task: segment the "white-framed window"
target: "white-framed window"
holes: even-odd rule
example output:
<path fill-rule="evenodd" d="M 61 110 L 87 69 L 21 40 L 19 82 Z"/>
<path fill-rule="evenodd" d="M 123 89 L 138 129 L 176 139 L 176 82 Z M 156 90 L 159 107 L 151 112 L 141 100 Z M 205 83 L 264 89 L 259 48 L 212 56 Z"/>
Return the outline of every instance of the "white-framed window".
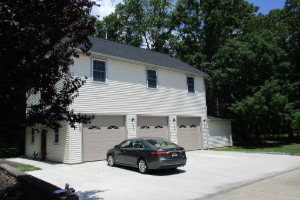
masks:
<path fill-rule="evenodd" d="M 154 89 L 158 89 L 157 73 L 157 70 L 152 69 L 148 69 L 146 70 L 147 74 L 147 88 Z"/>
<path fill-rule="evenodd" d="M 55 128 L 54 130 L 53 128 L 53 143 L 55 144 L 59 144 L 59 128 Z"/>
<path fill-rule="evenodd" d="M 92 81 L 94 82 L 103 83 L 107 83 L 107 70 L 106 61 L 102 60 L 94 59 L 92 59 Z"/>
<path fill-rule="evenodd" d="M 34 144 L 34 128 L 32 126 L 31 131 L 31 136 L 30 134 L 31 137 L 30 138 L 31 144 Z"/>
<path fill-rule="evenodd" d="M 194 78 L 195 77 L 187 76 L 187 81 L 188 93 L 195 93 L 195 89 Z"/>

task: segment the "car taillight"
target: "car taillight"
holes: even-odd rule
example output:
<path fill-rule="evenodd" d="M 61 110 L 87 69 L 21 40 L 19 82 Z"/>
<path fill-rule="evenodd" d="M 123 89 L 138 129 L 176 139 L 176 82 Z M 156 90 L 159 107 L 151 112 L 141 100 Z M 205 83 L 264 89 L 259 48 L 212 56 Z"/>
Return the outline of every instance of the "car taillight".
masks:
<path fill-rule="evenodd" d="M 181 149 L 181 151 L 180 149 L 181 153 L 185 153 L 185 149 Z"/>
<path fill-rule="evenodd" d="M 155 156 L 162 155 L 166 155 L 170 152 L 168 151 L 151 151 L 152 155 Z"/>

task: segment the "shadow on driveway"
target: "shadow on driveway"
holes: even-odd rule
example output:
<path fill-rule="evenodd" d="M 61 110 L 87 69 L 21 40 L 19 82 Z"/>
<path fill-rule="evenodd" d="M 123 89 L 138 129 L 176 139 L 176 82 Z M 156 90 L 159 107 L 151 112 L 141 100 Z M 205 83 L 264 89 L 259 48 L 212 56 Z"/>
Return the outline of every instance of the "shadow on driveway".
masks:
<path fill-rule="evenodd" d="M 79 191 L 74 193 L 78 195 L 80 199 L 93 199 L 98 200 L 102 200 L 105 199 L 97 196 L 99 195 L 95 195 L 102 192 L 109 191 L 107 190 L 92 190 L 83 192 Z"/>
<path fill-rule="evenodd" d="M 0 160 L 0 164 L 4 164 L 12 166 L 16 166 L 25 165 L 27 164 L 16 162 L 5 160 Z"/>
<path fill-rule="evenodd" d="M 168 176 L 180 174 L 185 173 L 186 171 L 182 169 L 170 170 L 172 169 L 158 169 L 156 170 L 148 170 L 150 171 L 146 174 L 144 175 L 161 176 Z M 124 166 L 118 165 L 113 166 L 120 169 L 122 169 L 135 172 L 138 173 L 139 173 L 139 172 L 137 168 Z"/>

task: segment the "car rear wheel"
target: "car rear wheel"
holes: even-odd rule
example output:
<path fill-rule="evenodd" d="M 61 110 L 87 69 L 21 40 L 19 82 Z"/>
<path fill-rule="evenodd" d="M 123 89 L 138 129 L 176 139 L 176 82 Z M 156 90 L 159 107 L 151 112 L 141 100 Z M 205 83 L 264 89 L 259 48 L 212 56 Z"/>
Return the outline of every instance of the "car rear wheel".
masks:
<path fill-rule="evenodd" d="M 115 164 L 114 157 L 110 154 L 109 153 L 107 160 L 109 166 L 114 166 Z"/>
<path fill-rule="evenodd" d="M 148 169 L 146 161 L 144 159 L 140 159 L 138 162 L 138 168 L 140 173 L 144 174 L 148 172 Z"/>

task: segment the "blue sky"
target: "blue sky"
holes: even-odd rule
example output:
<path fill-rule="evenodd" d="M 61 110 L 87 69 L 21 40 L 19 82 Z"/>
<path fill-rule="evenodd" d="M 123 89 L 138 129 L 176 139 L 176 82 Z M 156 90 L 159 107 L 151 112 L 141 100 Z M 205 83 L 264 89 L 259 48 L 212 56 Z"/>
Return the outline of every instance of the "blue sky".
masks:
<path fill-rule="evenodd" d="M 285 0 L 248 0 L 248 2 L 260 7 L 260 8 L 258 11 L 258 13 L 268 14 L 271 9 L 279 8 L 282 9 L 285 3 Z M 114 11 L 115 7 L 115 5 L 123 1 L 121 0 L 94 0 L 101 4 L 101 8 L 97 7 L 93 8 L 92 12 L 91 14 L 95 16 L 96 15 L 100 15 L 100 19 L 103 19 L 103 17 L 108 15 L 109 14 Z M 177 0 L 173 0 L 174 3 L 178 1 Z"/>
<path fill-rule="evenodd" d="M 283 8 L 285 4 L 285 0 L 248 0 L 249 3 L 253 3 L 255 6 L 259 6 L 261 8 L 258 11 L 259 14 L 261 12 L 263 14 L 268 14 L 270 10 L 278 8 Z"/>

